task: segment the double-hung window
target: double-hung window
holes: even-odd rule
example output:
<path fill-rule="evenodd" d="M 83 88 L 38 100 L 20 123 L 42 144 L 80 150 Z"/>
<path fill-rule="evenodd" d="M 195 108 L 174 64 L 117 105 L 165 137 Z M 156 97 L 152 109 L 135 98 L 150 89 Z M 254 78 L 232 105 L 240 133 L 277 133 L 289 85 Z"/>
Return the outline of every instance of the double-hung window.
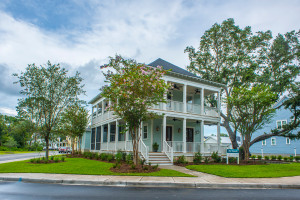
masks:
<path fill-rule="evenodd" d="M 276 145 L 276 138 L 271 138 L 271 145 Z"/>
<path fill-rule="evenodd" d="M 286 138 L 286 144 L 290 144 L 290 138 Z"/>
<path fill-rule="evenodd" d="M 148 137 L 148 128 L 146 124 L 144 127 L 143 125 L 143 139 L 147 139 Z"/>
<path fill-rule="evenodd" d="M 265 146 L 266 146 L 266 140 L 262 140 L 262 145 Z"/>
<path fill-rule="evenodd" d="M 279 129 L 283 129 L 283 127 L 287 124 L 287 120 L 277 120 L 276 123 L 276 128 Z"/>

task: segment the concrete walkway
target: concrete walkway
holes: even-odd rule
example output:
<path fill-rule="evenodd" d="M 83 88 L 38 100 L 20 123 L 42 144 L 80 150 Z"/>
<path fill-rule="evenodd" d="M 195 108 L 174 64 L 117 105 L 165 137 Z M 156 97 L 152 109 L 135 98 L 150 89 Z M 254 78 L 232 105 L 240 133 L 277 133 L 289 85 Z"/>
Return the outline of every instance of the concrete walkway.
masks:
<path fill-rule="evenodd" d="M 254 188 L 258 189 L 267 188 L 300 189 L 300 176 L 276 178 L 225 178 L 217 176 L 189 170 L 183 167 L 175 166 L 161 166 L 161 168 L 171 169 L 197 176 L 198 177 L 158 177 L 136 176 L 112 176 L 90 175 L 53 174 L 37 173 L 0 173 L 0 181 L 17 181 L 32 182 L 45 183 L 68 184 L 84 185 L 129 186 L 154 187 L 175 187 L 198 188 Z"/>

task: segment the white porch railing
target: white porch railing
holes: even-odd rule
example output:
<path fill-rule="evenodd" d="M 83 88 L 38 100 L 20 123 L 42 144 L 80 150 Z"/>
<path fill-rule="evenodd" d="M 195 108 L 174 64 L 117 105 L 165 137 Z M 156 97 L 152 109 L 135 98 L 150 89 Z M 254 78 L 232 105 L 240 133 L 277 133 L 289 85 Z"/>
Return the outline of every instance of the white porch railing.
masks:
<path fill-rule="evenodd" d="M 176 112 L 183 113 L 183 106 L 184 106 L 183 102 L 169 100 L 166 104 L 166 108 L 164 110 L 164 103 L 159 103 L 158 105 L 154 105 L 153 104 L 152 109 L 161 110 L 173 111 Z M 198 104 L 188 103 L 186 105 L 186 112 L 188 113 L 197 114 L 201 114 L 201 105 Z M 203 114 L 207 116 L 216 117 L 218 117 L 218 110 L 217 108 L 209 107 L 204 107 L 204 111 Z"/>
<path fill-rule="evenodd" d="M 142 140 L 143 139 L 140 139 L 139 144 L 139 150 L 142 156 L 146 161 L 147 164 L 149 161 L 149 150 L 148 148 Z"/>
<path fill-rule="evenodd" d="M 167 110 L 172 111 L 179 112 L 183 112 L 183 102 L 173 101 L 168 101 L 166 107 Z"/>
<path fill-rule="evenodd" d="M 209 116 L 218 117 L 218 109 L 217 108 L 209 107 L 204 107 L 204 114 Z"/>
<path fill-rule="evenodd" d="M 187 103 L 187 111 L 188 113 L 199 114 L 201 113 L 201 105 L 197 104 Z"/>
<path fill-rule="evenodd" d="M 163 151 L 167 156 L 170 160 L 172 164 L 173 162 L 173 148 L 166 142 L 168 141 L 164 141 L 163 146 Z"/>

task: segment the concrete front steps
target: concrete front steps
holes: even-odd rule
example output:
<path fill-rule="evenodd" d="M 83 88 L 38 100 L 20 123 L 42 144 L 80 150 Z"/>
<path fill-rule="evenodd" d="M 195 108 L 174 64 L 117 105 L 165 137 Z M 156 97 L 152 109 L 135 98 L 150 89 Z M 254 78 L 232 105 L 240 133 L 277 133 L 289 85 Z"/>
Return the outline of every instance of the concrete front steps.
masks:
<path fill-rule="evenodd" d="M 162 165 L 173 165 L 173 164 L 170 160 L 164 153 L 158 152 L 149 152 L 149 161 L 151 164 L 152 165 L 157 165 L 155 164 Z"/>

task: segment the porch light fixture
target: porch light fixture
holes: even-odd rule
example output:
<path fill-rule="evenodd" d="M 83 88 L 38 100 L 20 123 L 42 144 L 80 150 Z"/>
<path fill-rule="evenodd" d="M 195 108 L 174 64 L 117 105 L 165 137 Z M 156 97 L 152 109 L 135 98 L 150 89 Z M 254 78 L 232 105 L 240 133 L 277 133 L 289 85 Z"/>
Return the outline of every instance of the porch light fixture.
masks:
<path fill-rule="evenodd" d="M 156 131 L 159 131 L 159 126 L 157 126 L 156 129 Z"/>
<path fill-rule="evenodd" d="M 181 131 L 181 128 L 178 128 L 178 133 L 182 132 Z"/>

